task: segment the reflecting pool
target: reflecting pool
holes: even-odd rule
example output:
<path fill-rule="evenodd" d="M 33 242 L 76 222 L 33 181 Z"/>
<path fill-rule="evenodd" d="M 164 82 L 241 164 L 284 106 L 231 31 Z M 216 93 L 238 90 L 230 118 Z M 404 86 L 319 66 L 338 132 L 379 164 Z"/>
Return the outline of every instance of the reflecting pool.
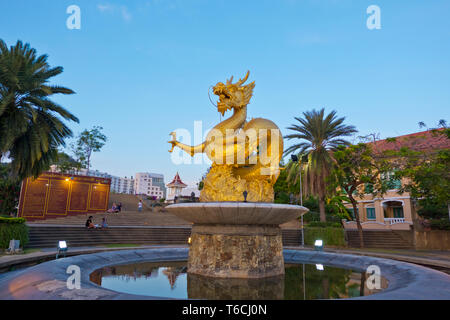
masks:
<path fill-rule="evenodd" d="M 332 299 L 348 298 L 369 295 L 379 292 L 388 286 L 386 279 L 381 278 L 381 289 L 369 289 L 368 284 L 369 275 L 351 270 L 316 264 L 285 264 L 285 276 L 262 279 L 219 279 L 187 274 L 186 262 L 147 262 L 135 264 L 107 267 L 97 270 L 90 275 L 90 280 L 101 287 L 123 293 L 165 298 L 182 299 L 241 300 L 239 299 L 294 300 Z"/>

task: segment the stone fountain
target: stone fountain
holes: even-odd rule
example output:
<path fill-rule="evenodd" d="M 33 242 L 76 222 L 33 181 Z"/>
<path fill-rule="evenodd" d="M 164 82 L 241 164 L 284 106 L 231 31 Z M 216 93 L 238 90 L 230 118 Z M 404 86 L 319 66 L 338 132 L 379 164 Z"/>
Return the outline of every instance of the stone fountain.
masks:
<path fill-rule="evenodd" d="M 273 187 L 280 173 L 279 163 L 283 153 L 283 139 L 279 128 L 270 120 L 257 118 L 247 122 L 247 107 L 252 96 L 255 83 L 244 85 L 249 76 L 248 72 L 246 77 L 233 84 L 233 77 L 225 83 L 219 82 L 212 90 L 219 98 L 217 105 L 218 110 L 223 116 L 227 110 L 233 110 L 233 115 L 217 125 L 209 133 L 204 143 L 196 146 L 185 145 L 177 141 L 175 133 L 171 133 L 173 139 L 171 153 L 176 147 L 193 156 L 198 153 L 205 153 L 212 162 L 212 166 L 204 180 L 199 203 L 185 203 L 168 206 L 167 210 L 180 218 L 193 223 L 188 264 L 188 274 L 220 278 L 262 278 L 280 276 L 284 274 L 284 266 L 282 237 L 280 225 L 298 218 L 309 210 L 301 206 L 278 204 L 274 204 L 274 194 Z"/>

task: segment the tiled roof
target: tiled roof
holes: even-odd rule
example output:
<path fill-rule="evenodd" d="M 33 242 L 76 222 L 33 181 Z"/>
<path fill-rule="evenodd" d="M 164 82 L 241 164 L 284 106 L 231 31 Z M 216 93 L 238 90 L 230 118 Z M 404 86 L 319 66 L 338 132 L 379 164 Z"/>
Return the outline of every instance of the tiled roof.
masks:
<path fill-rule="evenodd" d="M 183 187 L 181 188 L 187 187 L 187 185 L 183 183 L 178 173 L 177 173 L 172 182 L 167 185 L 169 187 Z"/>
<path fill-rule="evenodd" d="M 398 151 L 401 147 L 406 147 L 415 151 L 432 151 L 450 148 L 450 139 L 448 139 L 446 135 L 442 134 L 442 128 L 437 130 L 431 130 L 410 134 L 388 139 L 377 141 L 374 143 L 376 151 L 381 152 L 388 150 L 394 150 Z"/>

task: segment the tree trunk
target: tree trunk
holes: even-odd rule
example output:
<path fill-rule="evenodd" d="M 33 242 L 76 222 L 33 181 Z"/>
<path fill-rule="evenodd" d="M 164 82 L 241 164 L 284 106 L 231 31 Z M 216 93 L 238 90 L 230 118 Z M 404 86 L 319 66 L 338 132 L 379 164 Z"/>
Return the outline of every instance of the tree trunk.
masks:
<path fill-rule="evenodd" d="M 366 274 L 364 270 L 361 274 L 360 289 L 360 296 L 364 296 L 365 286 L 366 278 Z"/>
<path fill-rule="evenodd" d="M 326 218 L 325 205 L 325 200 L 323 198 L 319 198 L 319 205 L 320 217 L 320 221 L 322 222 L 326 222 Z"/>
<path fill-rule="evenodd" d="M 360 243 L 360 248 L 364 248 L 363 232 L 361 224 L 360 219 L 359 213 L 357 209 L 357 202 L 353 198 L 352 196 L 348 196 L 351 201 L 356 220 L 359 237 Z"/>

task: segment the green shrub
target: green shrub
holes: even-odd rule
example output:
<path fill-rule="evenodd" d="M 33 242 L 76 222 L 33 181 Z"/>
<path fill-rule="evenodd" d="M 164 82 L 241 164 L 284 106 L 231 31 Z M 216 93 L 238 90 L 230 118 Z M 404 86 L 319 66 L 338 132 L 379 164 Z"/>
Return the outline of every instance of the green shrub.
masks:
<path fill-rule="evenodd" d="M 307 226 L 305 229 L 305 245 L 314 245 L 315 240 L 319 239 L 323 240 L 325 246 L 337 246 L 342 247 L 346 246 L 345 235 L 345 230 L 341 227 L 337 228 L 331 227 L 311 227 Z"/>
<path fill-rule="evenodd" d="M 23 218 L 12 218 L 0 217 L 0 224 L 25 224 L 26 222 L 27 221 Z"/>
<path fill-rule="evenodd" d="M 316 222 L 320 222 L 320 213 L 315 211 L 308 211 L 303 217 L 305 223 Z M 329 222 L 339 223 L 340 226 L 341 217 L 331 214 L 327 213 L 326 215 L 326 219 L 328 223 Z"/>
<path fill-rule="evenodd" d="M 8 215 L 17 213 L 17 206 L 19 201 L 20 191 L 20 181 L 11 178 L 11 168 L 10 164 L 6 164 L 0 163 L 0 214 Z"/>
<path fill-rule="evenodd" d="M 430 225 L 432 229 L 439 230 L 450 230 L 450 221 L 446 218 L 447 219 L 443 219 L 437 220 L 438 219 L 433 220 L 430 220 Z"/>
<path fill-rule="evenodd" d="M 310 221 L 307 226 L 310 227 L 314 227 L 325 228 L 329 227 L 334 228 L 340 228 L 342 227 L 341 223 L 337 222 L 333 222 L 329 221 L 325 222 L 315 221 Z"/>
<path fill-rule="evenodd" d="M 20 221 L 26 219 L 18 218 L 10 219 L 0 218 L 0 249 L 8 249 L 10 240 L 20 240 L 20 244 L 23 248 L 27 244 L 29 239 L 28 236 L 28 226 L 24 222 Z M 13 220 L 6 222 L 4 220 Z"/>

